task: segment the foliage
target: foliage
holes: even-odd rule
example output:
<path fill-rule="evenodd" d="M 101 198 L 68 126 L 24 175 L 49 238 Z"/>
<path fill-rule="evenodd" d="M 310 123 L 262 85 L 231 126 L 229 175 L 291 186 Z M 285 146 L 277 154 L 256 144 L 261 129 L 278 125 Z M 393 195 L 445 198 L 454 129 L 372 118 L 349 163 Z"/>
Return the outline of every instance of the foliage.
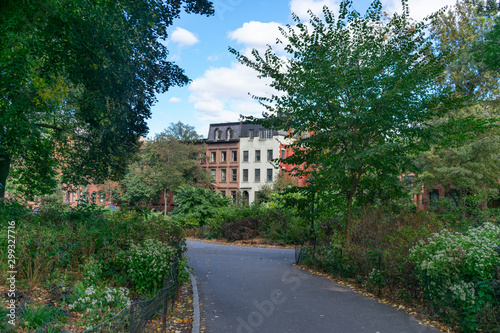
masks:
<path fill-rule="evenodd" d="M 130 169 L 123 182 L 126 190 L 123 198 L 131 203 L 143 201 L 147 204 L 157 193 L 163 193 L 165 203 L 167 198 L 167 192 L 176 192 L 179 187 L 189 184 L 206 184 L 208 180 L 208 172 L 201 167 L 200 156 L 205 156 L 205 145 L 197 141 L 199 137 L 192 126 L 186 125 L 179 122 L 175 124 L 171 124 L 164 132 L 156 135 L 154 139 L 145 141 L 143 147 L 138 155 L 138 160 Z"/>
<path fill-rule="evenodd" d="M 151 239 L 147 239 L 139 244 L 132 243 L 124 259 L 128 275 L 137 290 L 143 294 L 150 294 L 155 292 L 163 286 L 163 280 L 169 273 L 172 262 L 173 262 L 176 250 L 164 243 Z"/>
<path fill-rule="evenodd" d="M 456 56 L 446 67 L 445 71 L 438 78 L 440 84 L 452 86 L 458 96 L 465 96 L 474 102 L 462 108 L 451 108 L 444 117 L 435 121 L 440 122 L 450 118 L 463 119 L 470 117 L 487 122 L 495 121 L 499 115 L 498 99 L 500 91 L 498 71 L 486 67 L 474 57 L 477 52 L 484 53 L 479 42 L 492 29 L 497 11 L 495 3 L 489 11 L 483 0 L 462 0 L 447 11 L 440 11 L 434 15 L 430 27 L 431 34 L 439 50 L 452 53 Z M 442 185 L 449 196 L 451 190 L 457 193 L 459 203 L 463 203 L 466 195 L 473 194 L 486 201 L 492 196 L 498 195 L 500 188 L 498 177 L 500 170 L 499 158 L 500 144 L 500 132 L 498 128 L 477 132 L 475 127 L 460 127 L 461 133 L 471 139 L 467 141 L 447 141 L 444 146 L 438 145 L 419 156 L 423 171 L 417 177 L 427 186 Z"/>
<path fill-rule="evenodd" d="M 412 22 L 408 16 L 407 2 L 403 1 L 403 12 L 389 18 L 383 15 L 381 1 L 374 1 L 364 16 L 351 9 L 352 1 L 342 1 L 337 20 L 326 6 L 323 11 L 324 19 L 313 15 L 307 25 L 294 16 L 295 25 L 281 31 L 286 57 L 269 47 L 263 56 L 256 50 L 252 51 L 253 60 L 231 49 L 241 63 L 256 70 L 262 78 L 270 78 L 272 87 L 278 92 L 271 97 L 256 97 L 268 110 L 262 120 L 250 119 L 269 128 L 288 131 L 288 138 L 297 138 L 290 147 L 294 153 L 281 162 L 304 167 L 294 170 L 301 176 L 307 176 L 311 184 L 308 188 L 315 192 L 327 192 L 336 200 L 335 205 L 344 211 L 346 218 L 345 230 L 348 234 L 354 205 L 369 202 L 375 197 L 398 196 L 403 190 L 398 179 L 401 174 L 416 169 L 411 155 L 427 148 L 429 143 L 437 139 L 444 131 L 438 131 L 429 121 L 462 101 L 453 96 L 451 88 L 438 84 L 435 78 L 441 74 L 450 58 L 446 52 L 436 52 L 431 41 L 425 36 L 426 24 Z"/>
<path fill-rule="evenodd" d="M 500 300 L 493 287 L 500 267 L 500 227 L 488 222 L 481 226 L 469 229 L 465 234 L 451 232 L 445 229 L 429 238 L 427 242 L 422 241 L 411 250 L 411 257 L 417 264 L 421 270 L 421 283 L 427 285 L 428 291 L 428 296 L 435 306 L 441 309 L 442 315 L 447 319 L 453 315 L 462 318 L 461 325 L 465 331 L 472 331 L 481 328 L 480 318 L 487 311 L 496 306 L 497 316 L 500 309 Z"/>
<path fill-rule="evenodd" d="M 131 301 L 129 295 L 129 290 L 123 287 L 115 288 L 106 287 L 102 288 L 91 285 L 84 289 L 75 289 L 74 294 L 75 300 L 69 304 L 69 307 L 72 311 L 79 312 L 83 314 L 81 321 L 89 329 L 93 326 L 98 324 L 110 318 L 123 308 L 130 305 Z"/>
<path fill-rule="evenodd" d="M 168 52 L 164 42 L 168 37 L 167 29 L 182 11 L 206 15 L 214 14 L 211 2 L 204 0 L 162 1 L 143 1 L 128 0 L 119 2 L 106 0 L 91 3 L 78 0 L 51 0 L 21 1 L 7 0 L 0 3 L 0 33 L 3 37 L 0 42 L 0 121 L 3 125 L 0 133 L 0 197 L 4 197 L 4 190 L 11 163 L 13 168 L 12 179 L 27 196 L 47 193 L 56 186 L 55 177 L 62 170 L 62 183 L 84 184 L 122 175 L 126 169 L 127 161 L 138 148 L 138 139 L 147 133 L 146 119 L 150 117 L 156 93 L 164 92 L 173 86 L 181 86 L 190 82 L 181 68 L 166 60 Z"/>
<path fill-rule="evenodd" d="M 58 320 L 65 315 L 64 314 L 63 311 L 59 308 L 49 305 L 35 305 L 31 306 L 26 306 L 21 308 L 18 314 L 19 316 L 18 321 L 20 326 L 29 331 L 32 330 L 36 330 L 40 328 L 46 328 L 51 327 L 54 323 L 52 322 Z"/>
<path fill-rule="evenodd" d="M 226 207 L 230 204 L 230 197 L 223 197 L 217 193 L 199 186 L 189 186 L 187 185 L 179 187 L 174 197 L 174 201 L 176 206 L 173 212 L 174 215 L 187 217 L 194 220 L 191 224 L 195 224 L 195 220 L 199 225 L 205 225 L 209 219 L 216 216 L 221 208 Z"/>

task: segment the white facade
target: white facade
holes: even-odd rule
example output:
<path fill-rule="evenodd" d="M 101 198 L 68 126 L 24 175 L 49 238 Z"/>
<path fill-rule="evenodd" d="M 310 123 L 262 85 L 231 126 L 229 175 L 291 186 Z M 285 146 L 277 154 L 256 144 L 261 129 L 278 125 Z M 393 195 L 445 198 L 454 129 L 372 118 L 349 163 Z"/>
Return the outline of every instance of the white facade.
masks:
<path fill-rule="evenodd" d="M 263 185 L 272 183 L 277 180 L 280 171 L 279 164 L 271 162 L 273 159 L 280 158 L 284 152 L 281 148 L 281 144 L 285 142 L 284 135 L 274 132 L 261 129 L 259 130 L 255 129 L 254 135 L 250 135 L 240 136 L 240 163 L 239 188 L 244 197 L 248 198 L 250 204 L 256 199 L 257 193 Z"/>

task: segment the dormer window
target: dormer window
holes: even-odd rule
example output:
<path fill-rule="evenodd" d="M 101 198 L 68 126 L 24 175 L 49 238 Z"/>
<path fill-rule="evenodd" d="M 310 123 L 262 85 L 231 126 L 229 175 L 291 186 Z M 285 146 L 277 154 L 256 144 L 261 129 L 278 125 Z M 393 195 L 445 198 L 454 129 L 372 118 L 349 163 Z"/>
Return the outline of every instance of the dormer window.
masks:
<path fill-rule="evenodd" d="M 216 141 L 221 139 L 221 132 L 219 128 L 216 128 L 215 131 L 214 136 Z"/>
<path fill-rule="evenodd" d="M 229 140 L 233 138 L 233 132 L 232 128 L 228 128 L 226 131 L 226 140 Z"/>

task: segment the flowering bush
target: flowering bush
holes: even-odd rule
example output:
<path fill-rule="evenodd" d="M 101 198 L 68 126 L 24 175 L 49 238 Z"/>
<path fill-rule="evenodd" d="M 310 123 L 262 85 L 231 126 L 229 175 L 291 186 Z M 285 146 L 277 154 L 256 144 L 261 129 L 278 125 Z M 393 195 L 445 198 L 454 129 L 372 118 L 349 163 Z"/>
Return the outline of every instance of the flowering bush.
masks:
<path fill-rule="evenodd" d="M 129 306 L 131 303 L 129 296 L 129 290 L 123 287 L 117 288 L 113 288 L 107 287 L 101 288 L 93 286 L 89 286 L 83 291 L 76 291 L 76 294 L 80 296 L 73 302 L 69 304 L 69 308 L 73 311 L 83 313 L 82 322 L 84 325 L 88 325 L 88 329 L 110 318 L 123 308 Z"/>
<path fill-rule="evenodd" d="M 140 245 L 132 244 L 128 253 L 125 257 L 129 277 L 139 292 L 144 293 L 152 293 L 162 287 L 164 277 L 169 274 L 170 268 L 175 256 L 175 249 L 161 242 L 151 239 L 147 239 Z"/>
<path fill-rule="evenodd" d="M 421 270 L 421 281 L 426 284 L 428 295 L 434 305 L 442 308 L 448 314 L 456 312 L 456 316 L 462 318 L 462 325 L 472 330 L 477 328 L 477 318 L 481 316 L 481 311 L 495 307 L 492 303 L 494 298 L 492 286 L 500 268 L 500 256 L 498 249 L 500 242 L 500 228 L 492 223 L 486 223 L 480 227 L 471 228 L 464 234 L 444 230 L 431 236 L 426 243 L 421 242 L 411 250 L 411 258 Z"/>
<path fill-rule="evenodd" d="M 83 269 L 83 273 L 82 274 L 84 278 L 84 282 L 86 286 L 96 285 L 101 280 L 102 272 L 102 264 L 96 260 L 92 257 L 85 262 Z"/>

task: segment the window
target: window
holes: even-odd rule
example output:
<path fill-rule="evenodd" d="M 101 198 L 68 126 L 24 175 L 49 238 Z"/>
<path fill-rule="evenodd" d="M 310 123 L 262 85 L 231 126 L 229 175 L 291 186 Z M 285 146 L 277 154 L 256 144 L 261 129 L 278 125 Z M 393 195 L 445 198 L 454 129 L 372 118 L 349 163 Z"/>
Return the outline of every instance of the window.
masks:
<path fill-rule="evenodd" d="M 211 162 L 214 163 L 216 162 L 216 152 L 211 152 Z"/>
<path fill-rule="evenodd" d="M 97 196 L 97 192 L 93 191 L 95 192 L 92 192 L 91 197 L 91 202 L 94 203 L 96 202 Z"/>
<path fill-rule="evenodd" d="M 254 139 L 255 134 L 254 129 L 250 129 L 249 132 L 249 139 L 252 139 L 250 140 Z"/>
<path fill-rule="evenodd" d="M 248 169 L 243 169 L 243 180 L 244 182 L 248 182 Z"/>
<path fill-rule="evenodd" d="M 260 169 L 255 169 L 255 182 L 260 182 Z"/>
<path fill-rule="evenodd" d="M 267 161 L 272 161 L 273 159 L 273 150 L 267 150 Z"/>
<path fill-rule="evenodd" d="M 215 134 L 214 132 L 215 136 L 215 140 L 218 141 L 216 140 L 220 140 L 221 136 L 221 132 L 220 129 L 216 128 L 218 129 L 215 129 Z"/>
<path fill-rule="evenodd" d="M 227 152 L 221 152 L 221 162 L 225 162 L 227 159 Z"/>
<path fill-rule="evenodd" d="M 233 138 L 233 130 L 230 128 L 229 127 L 226 131 L 226 140 L 229 140 Z"/>
<path fill-rule="evenodd" d="M 231 177 L 232 181 L 237 181 L 237 169 L 231 169 L 231 173 L 232 173 Z"/>
<path fill-rule="evenodd" d="M 225 191 L 223 190 L 221 191 L 220 192 L 221 196 L 224 197 L 225 197 Z"/>
<path fill-rule="evenodd" d="M 102 193 L 100 195 L 100 201 L 101 203 L 105 201 L 105 195 L 106 194 Z"/>
<path fill-rule="evenodd" d="M 272 138 L 272 130 L 261 129 L 259 132 L 260 139 L 263 139 Z"/>
<path fill-rule="evenodd" d="M 221 181 L 224 182 L 226 181 L 226 169 L 221 169 Z"/>
<path fill-rule="evenodd" d="M 255 160 L 256 162 L 260 162 L 261 161 L 261 157 L 260 152 L 261 154 L 260 150 L 256 150 L 255 153 Z"/>
<path fill-rule="evenodd" d="M 211 171 L 211 180 L 214 181 L 216 180 L 216 171 L 217 170 L 213 169 Z"/>
<path fill-rule="evenodd" d="M 236 191 L 231 191 L 231 196 L 234 202 L 235 200 L 236 202 Z"/>
<path fill-rule="evenodd" d="M 273 180 L 273 169 L 267 169 L 267 180 L 268 182 L 272 182 Z"/>
<path fill-rule="evenodd" d="M 232 160 L 230 161 L 235 162 L 237 161 L 237 151 L 232 151 Z"/>
<path fill-rule="evenodd" d="M 281 159 L 284 159 L 285 157 L 285 149 L 282 149 L 281 152 Z"/>
<path fill-rule="evenodd" d="M 249 158 L 249 152 L 247 151 L 243 151 L 243 160 L 244 162 L 248 162 Z"/>

